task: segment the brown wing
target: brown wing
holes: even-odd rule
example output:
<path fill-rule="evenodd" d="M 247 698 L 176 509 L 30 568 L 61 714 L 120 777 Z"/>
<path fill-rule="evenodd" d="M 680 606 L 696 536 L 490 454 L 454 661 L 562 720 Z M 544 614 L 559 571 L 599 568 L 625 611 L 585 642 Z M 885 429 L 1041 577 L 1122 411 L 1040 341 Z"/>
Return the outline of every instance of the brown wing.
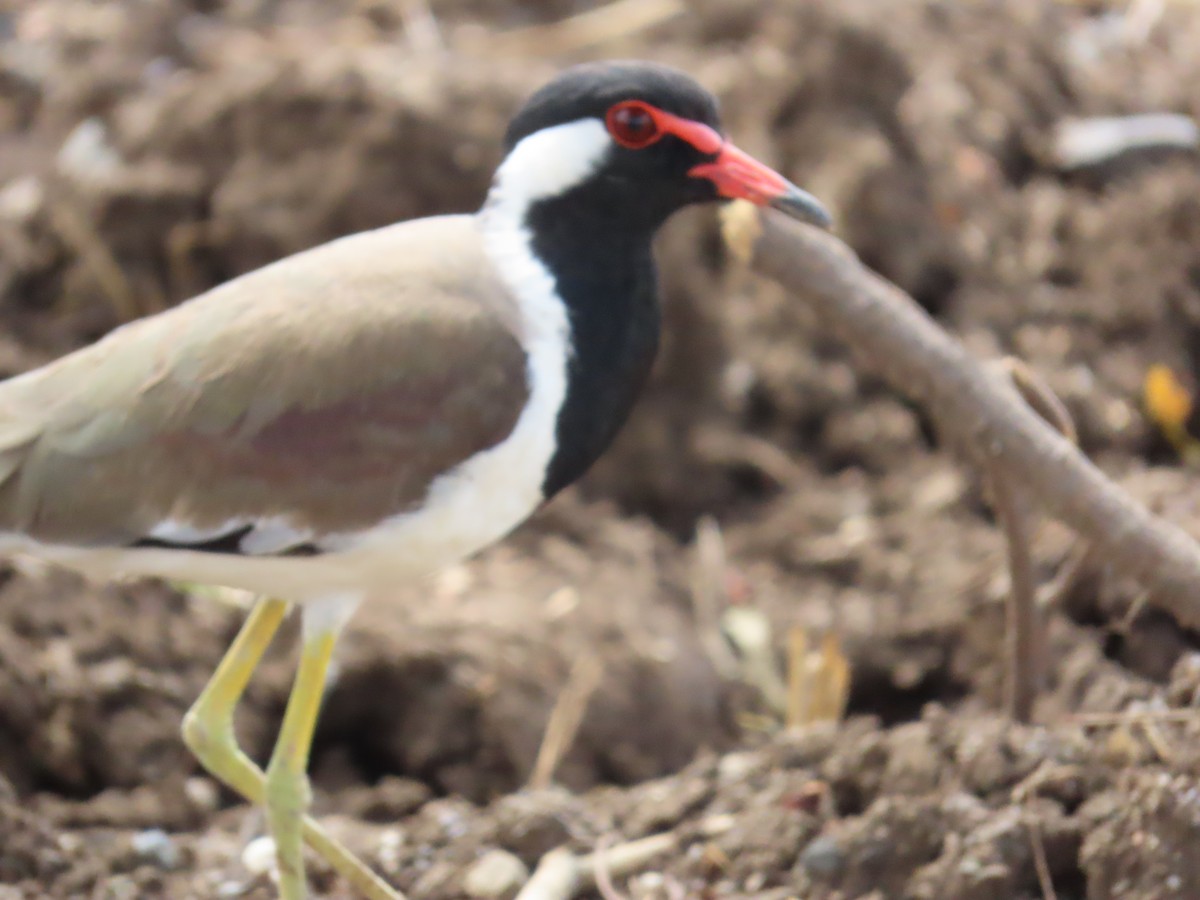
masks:
<path fill-rule="evenodd" d="M 525 358 L 515 335 L 516 306 L 485 263 L 472 217 L 445 217 L 408 223 L 336 241 L 242 277 L 167 313 L 124 327 L 97 344 L 0 386 L 0 531 L 20 532 L 45 542 L 84 545 L 126 545 L 172 533 L 200 542 L 256 522 L 280 519 L 312 535 L 359 530 L 421 503 L 431 479 L 509 435 L 528 396 Z"/>

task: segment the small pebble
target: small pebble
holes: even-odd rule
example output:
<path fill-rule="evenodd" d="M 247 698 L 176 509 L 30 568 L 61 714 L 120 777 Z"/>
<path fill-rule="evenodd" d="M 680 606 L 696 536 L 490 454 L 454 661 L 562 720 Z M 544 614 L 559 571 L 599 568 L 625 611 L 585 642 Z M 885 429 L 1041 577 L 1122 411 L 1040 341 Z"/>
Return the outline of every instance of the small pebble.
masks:
<path fill-rule="evenodd" d="M 241 858 L 242 864 L 249 872 L 256 876 L 274 872 L 276 865 L 276 851 L 273 839 L 268 835 L 263 835 L 251 840 L 242 851 Z"/>
<path fill-rule="evenodd" d="M 45 192 L 40 180 L 34 176 L 26 176 L 13 180 L 0 188 L 0 220 L 23 223 L 33 218 L 44 206 Z"/>
<path fill-rule="evenodd" d="M 187 779 L 184 784 L 184 793 L 188 800 L 199 809 L 205 811 L 211 811 L 216 809 L 220 800 L 218 788 L 212 779 L 202 776 L 194 776 Z"/>
<path fill-rule="evenodd" d="M 121 166 L 121 157 L 111 145 L 105 125 L 99 118 L 93 117 L 84 120 L 71 132 L 63 143 L 57 155 L 56 161 L 59 172 L 81 180 L 97 180 L 108 176 Z"/>
<path fill-rule="evenodd" d="M 172 838 L 162 829 L 154 828 L 142 831 L 134 835 L 131 840 L 131 845 L 134 852 L 138 857 L 163 869 L 170 870 L 177 868 L 180 862 L 180 852 Z"/>
<path fill-rule="evenodd" d="M 386 871 L 395 871 L 399 869 L 400 863 L 400 853 L 404 843 L 404 834 L 398 829 L 389 829 L 380 836 L 378 853 L 380 864 Z"/>
<path fill-rule="evenodd" d="M 758 754 L 742 751 L 744 752 L 732 752 L 722 756 L 718 764 L 718 774 L 721 781 L 727 783 L 738 782 L 743 780 L 762 766 L 762 759 Z"/>
<path fill-rule="evenodd" d="M 647 872 L 635 876 L 630 880 L 630 884 L 636 887 L 639 894 L 661 893 L 666 883 L 666 879 L 662 873 L 658 872 Z"/>
<path fill-rule="evenodd" d="M 836 874 L 841 871 L 845 863 L 845 856 L 843 851 L 836 841 L 830 837 L 818 837 L 811 841 L 801 854 L 800 861 L 809 874 L 821 878 L 827 878 Z"/>
<path fill-rule="evenodd" d="M 476 898 L 498 898 L 512 895 L 528 880 L 529 872 L 524 863 L 512 853 L 501 849 L 492 849 L 480 856 L 466 873 L 463 883 L 464 890 L 468 896 Z"/>

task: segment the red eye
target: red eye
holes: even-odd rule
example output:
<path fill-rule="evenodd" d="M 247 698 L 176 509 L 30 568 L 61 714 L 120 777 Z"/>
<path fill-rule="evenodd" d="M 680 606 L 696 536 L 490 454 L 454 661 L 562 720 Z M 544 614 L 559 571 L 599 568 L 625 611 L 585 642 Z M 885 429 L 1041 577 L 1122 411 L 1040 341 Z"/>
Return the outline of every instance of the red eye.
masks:
<path fill-rule="evenodd" d="M 646 104 L 635 101 L 626 101 L 615 105 L 609 109 L 606 118 L 606 126 L 613 138 L 622 146 L 632 149 L 642 149 L 652 144 L 663 135 L 655 115 L 655 110 Z"/>

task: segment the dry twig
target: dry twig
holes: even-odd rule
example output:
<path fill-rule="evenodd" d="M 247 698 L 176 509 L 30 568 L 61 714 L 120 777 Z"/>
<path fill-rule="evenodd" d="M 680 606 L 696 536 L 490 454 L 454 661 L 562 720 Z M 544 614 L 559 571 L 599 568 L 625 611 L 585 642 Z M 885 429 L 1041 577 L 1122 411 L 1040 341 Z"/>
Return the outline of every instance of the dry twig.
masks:
<path fill-rule="evenodd" d="M 566 684 L 559 695 L 551 712 L 528 784 L 530 788 L 537 789 L 548 787 L 561 760 L 573 743 L 580 727 L 591 695 L 599 685 L 603 674 L 603 665 L 595 655 L 584 655 L 578 659 L 572 667 Z"/>
<path fill-rule="evenodd" d="M 1040 376 L 1021 360 L 1014 357 L 1007 357 L 1001 361 L 1000 368 L 1008 377 L 1030 407 L 1072 443 L 1078 446 L 1078 434 L 1076 425 L 1065 405 Z M 1074 587 L 1081 575 L 1094 565 L 1093 554 L 1086 543 L 1077 540 L 1069 550 L 1054 579 L 1044 587 L 1035 600 L 1039 611 L 1057 606 L 1065 594 Z"/>
<path fill-rule="evenodd" d="M 1010 579 L 1006 641 L 1008 645 L 1008 675 L 1006 687 L 1006 704 L 1012 717 L 1018 722 L 1029 722 L 1041 682 L 1044 652 L 1044 638 L 1041 618 L 1036 599 L 1036 583 L 1030 546 L 1031 530 L 1027 497 L 1003 468 L 993 462 L 988 469 L 988 479 L 992 488 L 994 506 L 1005 536 Z"/>
<path fill-rule="evenodd" d="M 1011 716 L 1018 722 L 1029 722 L 1045 669 L 1045 626 L 1039 605 L 1031 549 L 1032 529 L 1030 522 L 1028 498 L 1001 467 L 992 460 L 987 469 L 995 509 L 1005 535 L 1010 579 L 1007 637 L 1009 666 L 1006 687 L 1006 704 Z M 1030 407 L 1073 444 L 1077 444 L 1077 433 L 1074 422 L 1066 408 L 1046 383 L 1019 359 L 1009 357 L 1002 361 L 1001 367 Z"/>
<path fill-rule="evenodd" d="M 543 856 L 533 874 L 518 894 L 516 900 L 570 900 L 580 888 L 584 873 L 577 857 L 565 848 L 557 848 Z"/>
<path fill-rule="evenodd" d="M 723 678 L 736 678 L 740 671 L 740 664 L 723 633 L 721 626 L 722 618 L 727 601 L 725 583 L 727 562 L 723 536 L 719 524 L 714 518 L 705 516 L 697 524 L 694 547 L 694 559 L 690 573 L 691 596 L 697 631 L 706 654 L 716 670 Z"/>
<path fill-rule="evenodd" d="M 1054 886 L 1041 833 L 1032 811 L 1026 808 L 1025 822 L 1029 836 L 1035 871 L 1044 900 L 1057 900 L 1057 896 Z"/>
<path fill-rule="evenodd" d="M 53 224 L 62 238 L 79 256 L 87 268 L 91 270 L 97 284 L 108 298 L 120 322 L 125 323 L 139 318 L 147 312 L 109 247 L 104 241 L 88 218 L 66 200 L 52 206 L 51 215 Z M 154 297 L 149 311 L 156 312 L 166 308 L 165 299 Z"/>
<path fill-rule="evenodd" d="M 827 324 L 894 387 L 923 406 L 947 434 L 957 437 L 970 457 L 985 470 L 1002 470 L 1027 496 L 1089 540 L 1114 571 L 1138 581 L 1152 593 L 1152 602 L 1171 612 L 1185 627 L 1200 628 L 1200 544 L 1178 527 L 1156 517 L 1119 488 L 1026 404 L 1012 386 L 991 373 L 940 327 L 906 294 L 866 268 L 838 238 L 772 212 L 747 220 L 745 212 L 734 212 L 726 222 L 736 235 L 730 246 L 750 246 L 753 267 L 805 300 Z"/>
<path fill-rule="evenodd" d="M 568 900 L 581 891 L 595 886 L 595 877 L 598 867 L 602 865 L 608 877 L 621 877 L 631 874 L 654 858 L 678 848 L 679 840 L 675 834 L 667 832 L 632 841 L 604 850 L 599 860 L 596 854 L 577 856 L 564 848 L 553 850 L 542 858 L 532 876 L 517 896 L 517 900 Z"/>
<path fill-rule="evenodd" d="M 623 896 L 616 890 L 605 852 L 607 848 L 607 840 L 601 839 L 598 843 L 592 855 L 593 863 L 593 874 L 597 891 L 604 900 L 626 900 Z"/>
<path fill-rule="evenodd" d="M 1146 721 L 1185 723 L 1200 722 L 1200 709 L 1137 709 L 1106 713 L 1076 713 L 1070 718 L 1071 723 L 1086 727 L 1123 727 L 1137 722 Z"/>

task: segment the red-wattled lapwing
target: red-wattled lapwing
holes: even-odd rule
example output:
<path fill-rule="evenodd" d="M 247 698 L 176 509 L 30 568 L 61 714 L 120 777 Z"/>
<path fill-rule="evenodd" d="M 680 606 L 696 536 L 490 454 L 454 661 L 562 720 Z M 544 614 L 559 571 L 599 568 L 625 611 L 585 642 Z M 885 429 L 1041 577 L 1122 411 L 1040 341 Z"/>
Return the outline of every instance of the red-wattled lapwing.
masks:
<path fill-rule="evenodd" d="M 0 549 L 25 552 L 102 576 L 131 573 L 244 588 L 268 598 L 257 605 L 184 723 L 185 740 L 209 772 L 267 810 L 285 900 L 304 897 L 303 840 L 372 899 L 398 896 L 306 815 L 308 750 L 336 635 L 361 600 L 470 555 L 499 539 L 590 466 L 621 426 L 652 364 L 660 326 L 650 239 L 666 218 L 685 205 L 741 197 L 825 227 L 829 217 L 816 200 L 724 140 L 713 96 L 680 72 L 657 65 L 623 62 L 573 67 L 533 95 L 510 123 L 503 160 L 480 212 L 411 221 L 340 239 L 252 272 L 165 313 L 120 328 L 96 344 L 0 385 Z M 275 751 L 264 773 L 238 750 L 231 727 L 233 709 L 290 603 L 302 607 L 304 645 Z"/>

